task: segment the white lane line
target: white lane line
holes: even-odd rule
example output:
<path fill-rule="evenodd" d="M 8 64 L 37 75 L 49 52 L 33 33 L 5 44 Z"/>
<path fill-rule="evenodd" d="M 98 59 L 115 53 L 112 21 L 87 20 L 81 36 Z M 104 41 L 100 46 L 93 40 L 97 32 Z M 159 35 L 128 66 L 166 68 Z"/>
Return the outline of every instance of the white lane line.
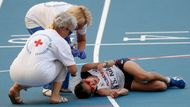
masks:
<path fill-rule="evenodd" d="M 190 58 L 190 54 L 185 54 L 183 55 L 176 55 L 164 56 L 150 57 L 143 57 L 139 58 L 141 57 L 137 58 L 130 58 L 128 59 L 135 60 L 150 60 L 159 59 L 163 59 L 176 58 Z"/>
<path fill-rule="evenodd" d="M 156 31 L 158 32 L 125 32 L 126 35 L 133 34 L 169 34 L 182 33 L 189 33 L 189 31 L 158 31 L 160 32 Z"/>
<path fill-rule="evenodd" d="M 19 45 L 15 46 L 17 45 L 11 46 L 12 45 L 8 46 L 0 46 L 0 50 L 2 48 L 21 48 L 25 46 L 23 45 Z"/>
<path fill-rule="evenodd" d="M 133 41 L 131 40 L 135 41 L 133 40 L 137 41 L 135 40 L 142 41 L 155 40 L 186 40 L 190 39 L 189 37 L 181 37 L 167 36 L 153 35 L 140 35 L 140 37 L 134 38 L 135 37 L 131 38 L 130 36 L 130 39 L 128 35 L 128 37 L 124 37 L 123 40 L 124 41 Z"/>
<path fill-rule="evenodd" d="M 190 54 L 182 54 L 180 55 L 174 55 L 162 56 L 148 57 L 141 57 L 134 58 L 132 57 L 128 59 L 135 60 L 149 60 L 162 59 L 176 58 L 190 58 Z M 0 70 L 0 73 L 7 72 L 9 72 L 9 70 Z M 85 63 L 79 63 L 75 65 L 83 65 L 87 63 L 89 62 L 87 62 Z"/>
<path fill-rule="evenodd" d="M 112 103 L 113 107 L 120 107 L 114 99 L 115 98 L 113 98 L 109 96 L 107 96 L 107 97 L 111 103 Z"/>
<path fill-rule="evenodd" d="M 0 73 L 9 72 L 11 70 L 0 70 Z M 83 65 L 87 63 L 77 63 L 79 64 L 75 64 L 78 65 Z"/>
<path fill-rule="evenodd" d="M 3 1 L 4 0 L 0 0 L 0 8 L 1 8 Z"/>
<path fill-rule="evenodd" d="M 9 72 L 9 70 L 0 70 L 0 73 Z"/>
<path fill-rule="evenodd" d="M 190 42 L 152 42 L 142 43 L 138 42 L 136 43 L 104 43 L 100 45 L 103 46 L 119 46 L 132 45 L 134 46 L 139 45 L 179 45 L 190 44 Z"/>
<path fill-rule="evenodd" d="M 111 1 L 112 0 L 105 0 L 104 6 L 101 18 L 99 27 L 96 39 L 95 44 L 94 50 L 94 54 L 93 59 L 94 57 L 93 61 L 95 62 L 98 62 L 99 60 L 99 51 L 102 38 L 104 30 L 107 17 L 109 9 L 109 8 Z"/>
<path fill-rule="evenodd" d="M 11 37 L 30 37 L 32 35 L 28 34 L 23 34 L 19 35 L 11 35 Z"/>
<path fill-rule="evenodd" d="M 103 34 L 104 30 L 107 17 L 109 9 L 109 8 L 111 1 L 112 0 L 105 0 L 104 6 L 101 19 L 97 35 L 95 43 L 94 52 L 94 54 L 93 59 L 94 57 L 93 61 L 96 62 L 100 61 L 99 60 L 99 51 L 100 47 Z M 114 107 L 119 107 L 119 106 L 116 101 L 112 98 L 108 96 L 107 98 L 108 98 L 111 103 Z"/>
<path fill-rule="evenodd" d="M 190 42 L 148 42 L 146 43 L 103 43 L 98 45 L 102 46 L 121 46 L 130 45 L 134 46 L 139 45 L 179 45 L 190 44 Z M 14 46 L 10 45 L 11 46 L 6 45 L 8 46 L 0 46 L 0 50 L 2 48 L 21 48 L 25 46 L 23 45 L 12 45 Z M 87 46 L 98 46 L 94 44 L 93 44 L 87 44 Z M 99 59 L 94 60 L 96 61 Z"/>

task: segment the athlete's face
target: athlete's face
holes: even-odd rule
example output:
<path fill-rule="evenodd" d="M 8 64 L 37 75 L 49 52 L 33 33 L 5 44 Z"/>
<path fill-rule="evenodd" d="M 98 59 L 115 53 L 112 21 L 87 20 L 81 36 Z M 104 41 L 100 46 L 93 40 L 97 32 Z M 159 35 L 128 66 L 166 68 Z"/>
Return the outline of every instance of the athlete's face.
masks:
<path fill-rule="evenodd" d="M 91 76 L 89 77 L 84 80 L 84 85 L 86 86 L 83 86 L 87 88 L 87 90 L 89 90 L 92 94 L 96 89 L 96 87 L 99 81 L 99 79 L 95 76 Z"/>

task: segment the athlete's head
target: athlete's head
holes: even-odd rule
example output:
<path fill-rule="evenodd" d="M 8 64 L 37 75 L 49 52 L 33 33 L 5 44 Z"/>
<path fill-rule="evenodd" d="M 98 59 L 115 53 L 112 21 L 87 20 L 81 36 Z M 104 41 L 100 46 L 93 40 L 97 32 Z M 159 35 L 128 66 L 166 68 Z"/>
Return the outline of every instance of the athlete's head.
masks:
<path fill-rule="evenodd" d="M 73 16 L 77 19 L 77 25 L 78 23 L 77 29 L 81 29 L 84 25 L 88 25 L 87 26 L 91 25 L 92 21 L 92 17 L 91 12 L 88 10 L 89 9 L 84 6 L 74 6 L 70 8 L 65 12 Z"/>
<path fill-rule="evenodd" d="M 85 79 L 81 80 L 81 82 L 75 86 L 75 90 L 74 91 L 76 96 L 79 98 L 83 99 L 88 98 L 94 93 L 95 93 L 98 82 L 97 78 L 93 76 L 91 76 Z"/>

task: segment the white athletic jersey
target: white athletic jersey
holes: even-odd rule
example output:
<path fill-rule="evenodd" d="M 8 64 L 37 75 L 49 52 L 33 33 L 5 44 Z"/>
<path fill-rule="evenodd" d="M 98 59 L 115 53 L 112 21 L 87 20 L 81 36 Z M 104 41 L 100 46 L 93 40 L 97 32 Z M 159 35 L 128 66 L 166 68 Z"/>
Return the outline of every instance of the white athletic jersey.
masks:
<path fill-rule="evenodd" d="M 55 79 L 58 73 L 56 66 L 56 62 L 62 62 L 61 67 L 66 66 L 75 65 L 76 63 L 75 62 L 69 45 L 64 38 L 61 37 L 55 30 L 51 29 L 45 29 L 47 30 L 42 30 L 35 33 L 27 40 L 26 44 L 19 54 L 13 62 L 10 68 L 10 73 L 11 77 L 15 82 L 23 85 L 32 86 L 37 86 L 44 85 L 48 83 L 49 83 Z"/>
<path fill-rule="evenodd" d="M 99 82 L 97 86 L 97 89 L 101 89 L 105 88 L 108 89 L 112 89 L 123 88 L 124 86 L 125 78 L 123 73 L 119 68 L 114 65 L 111 67 L 107 68 L 103 68 L 103 72 L 102 74 L 98 71 L 95 69 L 93 69 L 87 72 L 91 73 L 90 74 L 98 77 L 100 81 Z"/>
<path fill-rule="evenodd" d="M 49 25 L 53 22 L 54 17 L 60 13 L 63 12 L 67 11 L 67 10 L 75 5 L 64 2 L 51 1 L 51 2 L 42 3 L 35 5 L 34 6 L 30 8 L 25 17 L 25 23 L 27 28 L 30 29 L 41 26 L 41 27 L 45 29 Z M 77 31 L 81 34 L 87 33 L 86 32 L 87 26 L 85 26 L 81 29 Z"/>

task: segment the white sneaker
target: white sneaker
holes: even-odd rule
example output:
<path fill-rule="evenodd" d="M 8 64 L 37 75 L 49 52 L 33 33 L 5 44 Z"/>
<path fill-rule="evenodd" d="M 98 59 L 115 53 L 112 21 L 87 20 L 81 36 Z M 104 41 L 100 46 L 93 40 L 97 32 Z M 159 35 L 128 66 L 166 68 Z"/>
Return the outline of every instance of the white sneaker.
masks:
<path fill-rule="evenodd" d="M 43 94 L 44 95 L 50 97 L 52 94 L 52 90 L 43 88 L 42 92 Z"/>

